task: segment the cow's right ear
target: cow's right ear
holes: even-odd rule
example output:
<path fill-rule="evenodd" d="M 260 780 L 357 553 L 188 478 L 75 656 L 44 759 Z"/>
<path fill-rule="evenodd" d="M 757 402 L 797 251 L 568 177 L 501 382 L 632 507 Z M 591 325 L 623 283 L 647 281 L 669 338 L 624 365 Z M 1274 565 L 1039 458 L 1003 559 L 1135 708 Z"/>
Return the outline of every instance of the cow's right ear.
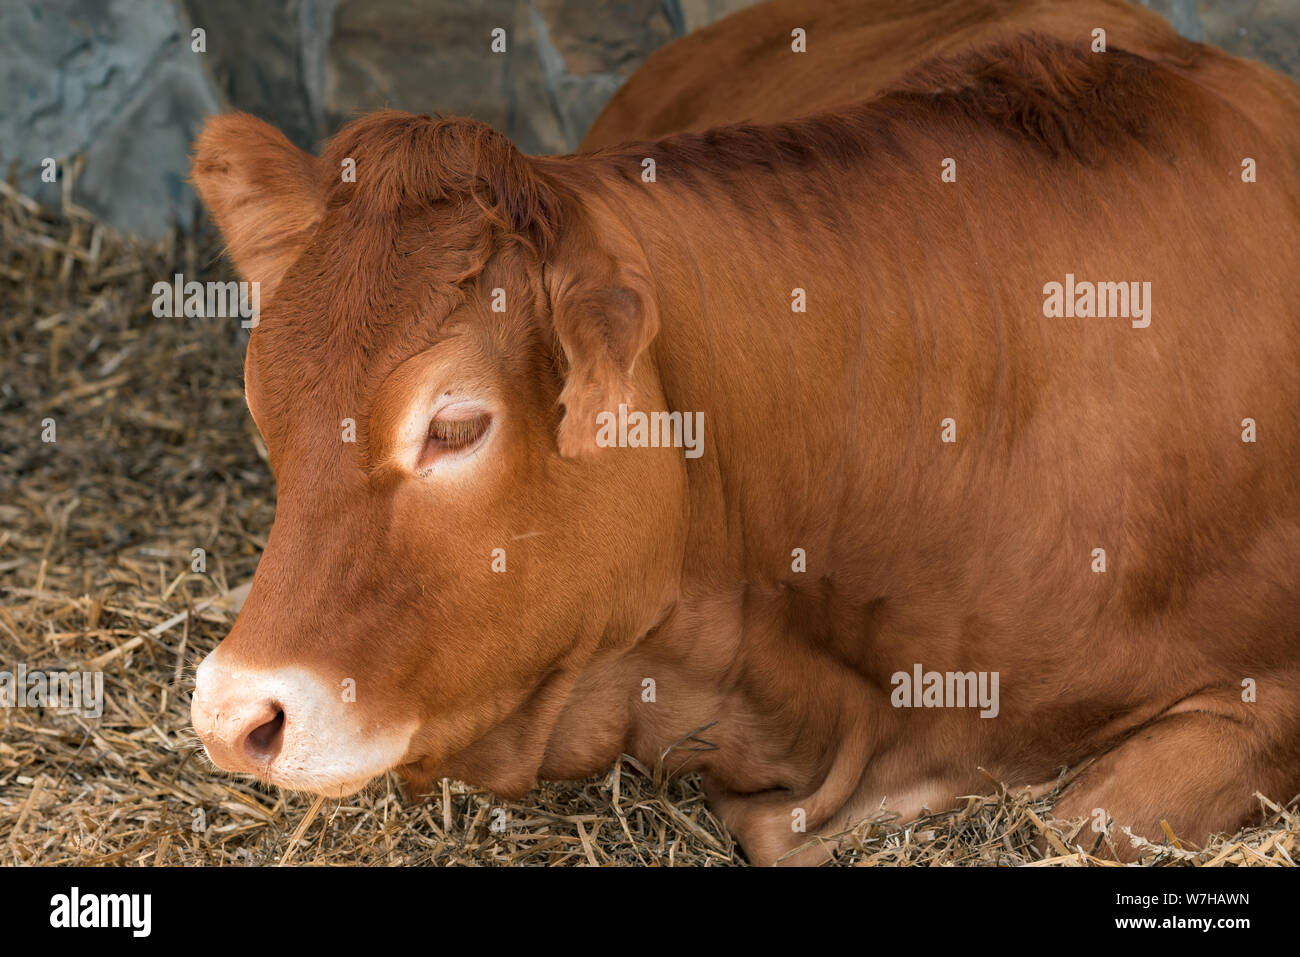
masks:
<path fill-rule="evenodd" d="M 592 453 L 597 449 L 597 416 L 603 412 L 617 413 L 619 404 L 633 399 L 632 374 L 636 362 L 657 334 L 659 322 L 650 268 L 642 248 L 622 223 L 609 216 L 594 221 L 589 211 L 568 220 L 547 267 L 552 326 L 568 366 L 559 401 L 565 410 L 558 434 L 559 452 L 567 458 Z"/>
<path fill-rule="evenodd" d="M 318 159 L 296 147 L 277 129 L 246 113 L 232 113 L 208 118 L 194 146 L 190 179 L 223 235 L 230 255 L 243 279 L 260 284 L 262 299 L 269 298 L 287 270 L 305 249 L 323 211 Z"/>

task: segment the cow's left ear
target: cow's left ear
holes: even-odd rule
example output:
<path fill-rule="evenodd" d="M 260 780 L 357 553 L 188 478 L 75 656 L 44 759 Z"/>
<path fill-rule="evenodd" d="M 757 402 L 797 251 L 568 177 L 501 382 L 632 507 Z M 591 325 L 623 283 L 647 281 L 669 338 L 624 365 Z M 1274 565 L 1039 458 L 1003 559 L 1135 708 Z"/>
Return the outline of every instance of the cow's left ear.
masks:
<path fill-rule="evenodd" d="M 619 404 L 631 400 L 633 366 L 658 332 L 659 322 L 649 265 L 642 248 L 624 225 L 611 216 L 595 217 L 589 209 L 577 217 L 566 217 L 567 223 L 546 266 L 553 328 L 568 364 L 567 377 L 558 400 L 566 412 L 558 430 L 559 453 L 570 458 L 596 451 L 597 414 L 607 411 L 617 414 Z"/>

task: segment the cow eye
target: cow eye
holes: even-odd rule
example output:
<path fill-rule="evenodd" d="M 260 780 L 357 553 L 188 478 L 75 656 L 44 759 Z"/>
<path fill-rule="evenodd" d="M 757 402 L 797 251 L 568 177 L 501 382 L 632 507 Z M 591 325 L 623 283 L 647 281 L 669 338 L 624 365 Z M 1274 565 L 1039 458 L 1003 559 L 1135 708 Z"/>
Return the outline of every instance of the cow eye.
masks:
<path fill-rule="evenodd" d="M 424 469 L 440 456 L 465 450 L 477 444 L 486 432 L 491 421 L 491 416 L 481 412 L 451 412 L 434 417 L 430 424 L 424 450 L 421 455 L 418 467 Z"/>

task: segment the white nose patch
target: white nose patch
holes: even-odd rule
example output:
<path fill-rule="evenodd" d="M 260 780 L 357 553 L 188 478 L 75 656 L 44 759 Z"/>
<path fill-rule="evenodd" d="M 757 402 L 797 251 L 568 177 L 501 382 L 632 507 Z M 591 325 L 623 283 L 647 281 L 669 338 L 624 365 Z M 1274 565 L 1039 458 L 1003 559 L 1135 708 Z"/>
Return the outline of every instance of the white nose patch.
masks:
<path fill-rule="evenodd" d="M 310 671 L 298 667 L 258 670 L 227 666 L 219 648 L 204 659 L 198 668 L 192 706 L 192 722 L 213 762 L 225 770 L 250 773 L 284 788 L 336 797 L 356 792 L 373 778 L 402 762 L 417 725 L 414 721 L 400 728 L 368 728 L 360 703 L 345 699 L 345 688 L 329 684 Z"/>

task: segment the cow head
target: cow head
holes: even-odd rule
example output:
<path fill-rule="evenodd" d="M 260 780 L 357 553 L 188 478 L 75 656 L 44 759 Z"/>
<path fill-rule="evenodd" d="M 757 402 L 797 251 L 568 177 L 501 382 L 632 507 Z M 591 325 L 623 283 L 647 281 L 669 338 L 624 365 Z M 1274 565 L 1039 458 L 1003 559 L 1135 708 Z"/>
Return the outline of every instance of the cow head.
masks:
<path fill-rule="evenodd" d="M 419 783 L 448 774 L 512 794 L 529 788 L 574 684 L 591 656 L 635 642 L 660 620 L 675 600 L 685 532 L 684 470 L 680 450 L 596 448 L 596 412 L 624 403 L 645 408 L 665 407 L 651 346 L 659 321 L 646 253 L 610 209 L 555 176 L 561 162 L 524 158 L 503 136 L 476 122 L 380 112 L 344 128 L 320 158 L 303 153 L 265 123 L 239 114 L 211 119 L 196 143 L 192 178 L 244 279 L 260 283 L 261 315 L 247 347 L 246 402 L 266 445 L 277 483 L 277 514 L 246 602 L 230 634 L 199 666 L 192 711 L 195 728 L 215 763 L 293 789 L 343 796 L 393 767 Z"/>

